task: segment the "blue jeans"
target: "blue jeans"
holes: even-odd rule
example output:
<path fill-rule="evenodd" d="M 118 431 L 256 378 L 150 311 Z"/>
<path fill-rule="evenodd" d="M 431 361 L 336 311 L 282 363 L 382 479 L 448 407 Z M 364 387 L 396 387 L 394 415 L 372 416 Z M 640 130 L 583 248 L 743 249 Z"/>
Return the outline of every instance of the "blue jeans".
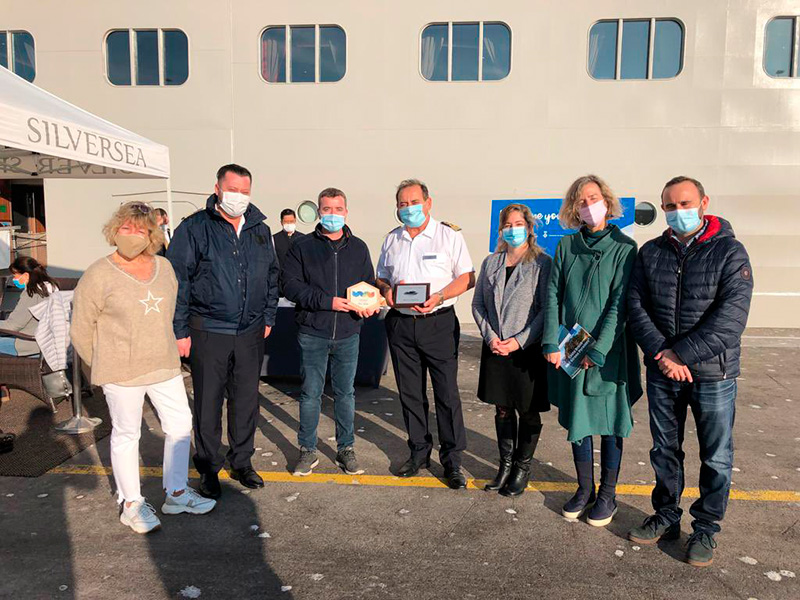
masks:
<path fill-rule="evenodd" d="M 359 347 L 359 334 L 340 340 L 335 340 L 298 333 L 298 340 L 301 350 L 301 375 L 303 380 L 300 401 L 300 425 L 298 435 L 298 442 L 301 447 L 310 450 L 315 450 L 317 445 L 317 430 L 321 409 L 321 397 L 324 390 L 327 367 L 330 358 L 331 385 L 333 389 L 337 447 L 339 451 L 354 444 L 354 418 L 355 414 L 354 381 L 358 361 Z"/>
<path fill-rule="evenodd" d="M 690 513 L 694 518 L 693 529 L 716 533 L 721 529 L 718 523 L 723 519 L 728 502 L 733 462 L 733 432 L 737 383 L 735 379 L 704 383 L 675 382 L 649 370 L 647 376 L 647 390 L 653 447 L 649 455 L 656 477 L 656 484 L 652 494 L 652 503 L 655 511 L 672 523 L 680 522 L 682 511 L 679 505 L 685 483 L 683 442 L 687 409 L 691 407 L 697 429 L 701 463 L 699 482 L 700 498 L 691 505 Z"/>
<path fill-rule="evenodd" d="M 623 446 L 623 438 L 611 435 L 603 435 L 601 438 L 601 467 L 614 471 L 620 469 Z M 587 436 L 579 442 L 571 444 L 574 462 L 584 462 L 593 463 L 594 459 L 593 454 L 593 440 L 592 436 Z"/>

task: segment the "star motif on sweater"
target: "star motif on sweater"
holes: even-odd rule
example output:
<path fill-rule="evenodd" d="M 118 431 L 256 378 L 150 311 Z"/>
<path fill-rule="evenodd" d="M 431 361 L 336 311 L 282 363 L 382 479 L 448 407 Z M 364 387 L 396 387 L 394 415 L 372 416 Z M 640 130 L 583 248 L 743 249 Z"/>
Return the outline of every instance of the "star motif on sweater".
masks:
<path fill-rule="evenodd" d="M 145 315 L 149 314 L 149 312 L 154 311 L 160 313 L 159 304 L 164 298 L 158 298 L 153 296 L 151 290 L 148 290 L 148 297 L 145 299 L 139 300 L 145 307 Z"/>

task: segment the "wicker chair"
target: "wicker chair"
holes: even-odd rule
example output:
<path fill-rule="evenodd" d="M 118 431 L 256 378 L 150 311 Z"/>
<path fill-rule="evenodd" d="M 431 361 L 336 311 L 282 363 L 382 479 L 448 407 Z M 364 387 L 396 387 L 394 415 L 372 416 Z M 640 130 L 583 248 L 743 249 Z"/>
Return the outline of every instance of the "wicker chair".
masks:
<path fill-rule="evenodd" d="M 30 394 L 48 404 L 53 412 L 56 412 L 56 404 L 66 397 L 52 398 L 48 395 L 41 377 L 53 371 L 40 355 L 27 357 L 4 355 L 0 354 L 0 385 L 8 387 L 9 391 L 13 389 L 20 389 Z M 0 329 L 0 336 L 4 336 L 27 341 L 35 341 L 35 337 L 15 331 Z M 73 278 L 55 278 L 59 288 L 63 290 L 74 290 L 78 280 Z"/>
<path fill-rule="evenodd" d="M 42 376 L 52 371 L 43 358 L 39 355 L 27 357 L 6 355 L 0 354 L 0 385 L 8 387 L 9 391 L 13 389 L 20 389 L 34 396 L 49 405 L 52 411 L 56 413 L 56 405 L 62 398 L 56 399 L 50 398 L 45 389 Z M 0 329 L 0 335 L 28 341 L 35 341 L 35 337 L 14 331 Z"/>

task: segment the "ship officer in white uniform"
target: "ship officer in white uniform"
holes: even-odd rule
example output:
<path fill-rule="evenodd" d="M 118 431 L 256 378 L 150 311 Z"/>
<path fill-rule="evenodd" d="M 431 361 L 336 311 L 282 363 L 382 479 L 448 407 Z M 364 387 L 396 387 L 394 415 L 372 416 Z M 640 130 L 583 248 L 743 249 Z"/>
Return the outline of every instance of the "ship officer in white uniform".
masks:
<path fill-rule="evenodd" d="M 460 327 L 453 306 L 459 296 L 475 285 L 475 272 L 464 239 L 457 226 L 435 220 L 430 215 L 432 200 L 424 183 L 413 179 L 400 182 L 395 196 L 399 219 L 405 224 L 389 232 L 383 243 L 377 269 L 377 282 L 391 310 L 385 319 L 390 351 L 401 402 L 411 456 L 396 474 L 401 477 L 415 476 L 421 468 L 428 468 L 433 444 L 428 422 L 429 408 L 426 392 L 427 372 L 431 375 L 440 445 L 439 456 L 449 488 L 458 489 L 466 487 L 466 479 L 461 470 L 461 454 L 466 447 L 466 437 L 457 378 Z M 394 308 L 393 289 L 397 283 L 430 283 L 430 296 L 424 304 L 410 308 Z"/>

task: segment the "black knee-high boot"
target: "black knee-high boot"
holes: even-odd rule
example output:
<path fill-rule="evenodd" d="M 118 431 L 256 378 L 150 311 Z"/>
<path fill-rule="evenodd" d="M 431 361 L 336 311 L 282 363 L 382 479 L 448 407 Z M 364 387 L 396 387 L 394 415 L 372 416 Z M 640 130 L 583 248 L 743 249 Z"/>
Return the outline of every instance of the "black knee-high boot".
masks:
<path fill-rule="evenodd" d="M 530 468 L 532 459 L 539 440 L 542 428 L 542 423 L 531 423 L 529 415 L 520 417 L 516 450 L 512 467 L 511 473 L 504 487 L 500 489 L 499 493 L 504 496 L 513 497 L 522 494 L 526 489 L 530 476 Z"/>
<path fill-rule="evenodd" d="M 505 484 L 511 472 L 513 457 L 516 445 L 517 423 L 516 412 L 512 409 L 503 417 L 497 413 L 495 415 L 495 422 L 498 446 L 500 458 L 499 469 L 497 474 L 493 481 L 487 484 L 484 489 L 488 491 L 496 491 L 502 488 Z"/>

